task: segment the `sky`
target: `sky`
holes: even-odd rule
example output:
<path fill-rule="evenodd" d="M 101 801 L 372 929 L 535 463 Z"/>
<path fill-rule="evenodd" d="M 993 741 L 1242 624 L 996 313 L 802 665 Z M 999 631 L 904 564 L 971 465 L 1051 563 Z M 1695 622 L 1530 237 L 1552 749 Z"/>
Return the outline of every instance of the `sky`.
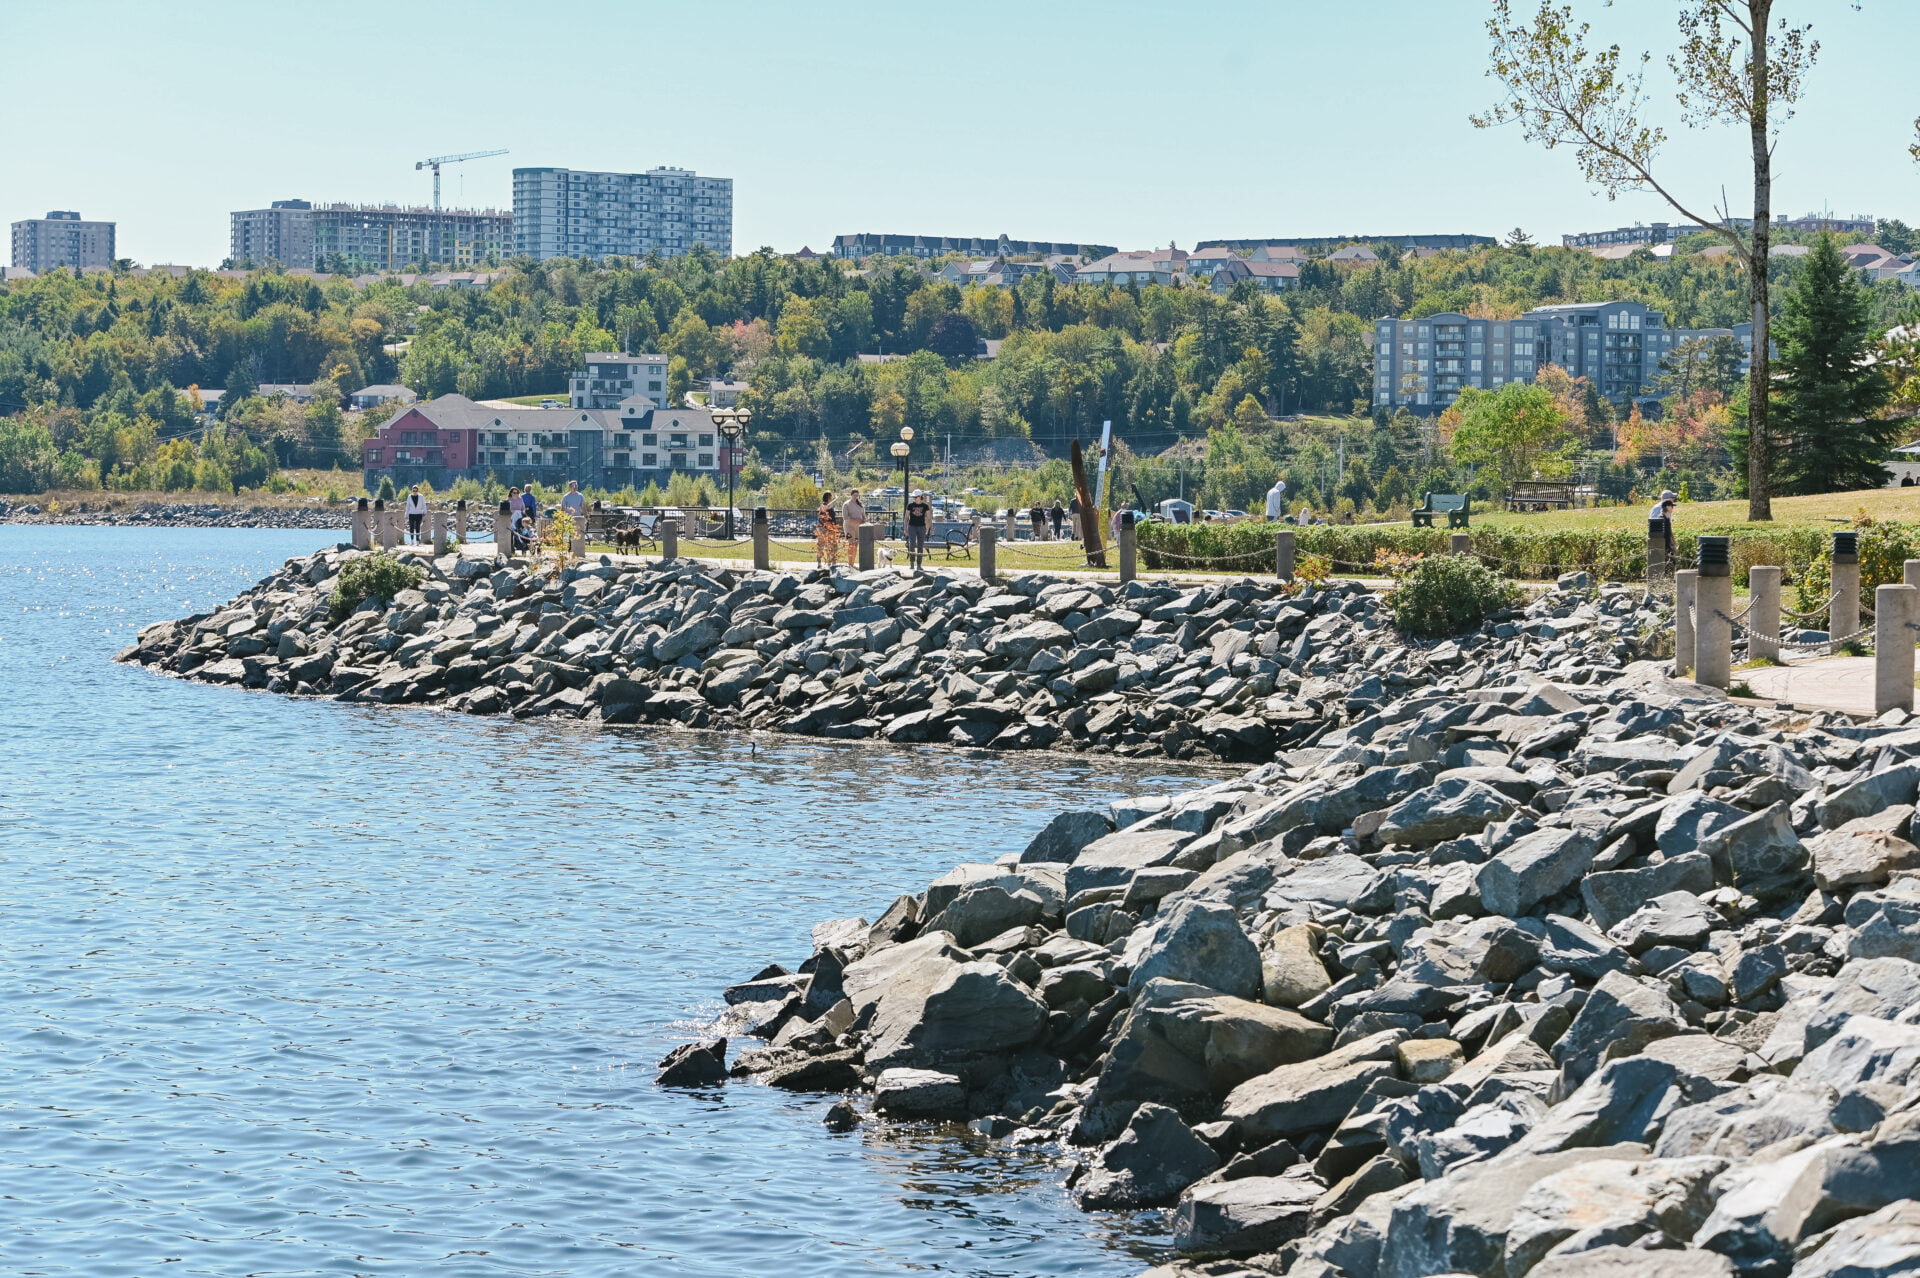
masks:
<path fill-rule="evenodd" d="M 1611 203 L 1585 186 L 1568 151 L 1546 152 L 1511 128 L 1477 131 L 1466 118 L 1496 97 L 1486 71 L 1485 0 L 1191 0 L 1186 4 L 979 1 L 963 6 L 888 2 L 580 0 L 247 1 L 4 0 L 0 6 L 6 85 L 0 120 L 0 221 L 67 209 L 118 222 L 119 254 L 140 261 L 216 265 L 228 252 L 228 212 L 286 199 L 429 203 L 425 156 L 506 147 L 510 155 L 446 168 L 445 203 L 509 208 L 514 165 L 638 171 L 665 164 L 734 179 L 735 251 L 820 249 L 845 232 L 1036 238 L 1147 247 L 1220 239 L 1526 230 L 1536 239 L 1671 217 L 1657 197 L 1631 194 Z M 1783 0 L 1782 12 L 1811 18 L 1823 47 L 1802 108 L 1784 129 L 1776 164 L 1776 215 L 1824 209 L 1920 221 L 1920 171 L 1906 155 L 1920 98 L 1903 21 L 1913 0 Z M 1728 131 L 1688 132 L 1664 95 L 1656 109 L 1674 128 L 1662 165 L 1689 198 L 1751 207 L 1742 138 Z M 1675 0 L 1572 0 L 1612 40 L 1658 52 L 1673 44 Z"/>

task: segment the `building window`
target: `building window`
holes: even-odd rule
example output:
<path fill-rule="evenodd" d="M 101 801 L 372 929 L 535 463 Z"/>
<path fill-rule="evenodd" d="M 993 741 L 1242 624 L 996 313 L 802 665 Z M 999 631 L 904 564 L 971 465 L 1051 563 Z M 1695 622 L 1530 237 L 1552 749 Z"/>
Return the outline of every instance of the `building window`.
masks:
<path fill-rule="evenodd" d="M 525 432 L 521 432 L 516 435 L 515 442 L 520 445 L 526 445 L 528 442 L 528 434 Z"/>
<path fill-rule="evenodd" d="M 656 379 L 648 382 L 648 390 L 654 392 L 658 392 L 662 390 L 662 383 Z"/>
<path fill-rule="evenodd" d="M 657 443 L 656 435 L 652 433 L 643 433 L 641 436 L 641 445 L 644 447 L 654 447 Z"/>
<path fill-rule="evenodd" d="M 712 448 L 714 441 L 714 436 L 711 434 L 701 434 L 699 438 L 699 446 L 703 448 Z"/>
<path fill-rule="evenodd" d="M 625 468 L 630 466 L 630 455 L 626 453 L 614 453 L 612 459 L 612 465 L 617 468 Z"/>
<path fill-rule="evenodd" d="M 657 455 L 653 453 L 644 453 L 642 464 L 644 468 L 657 468 Z"/>
<path fill-rule="evenodd" d="M 703 453 L 698 455 L 698 466 L 701 468 L 711 468 L 714 466 L 713 455 L 709 453 Z"/>
<path fill-rule="evenodd" d="M 630 435 L 625 433 L 616 433 L 613 438 L 613 445 L 617 448 L 626 448 L 631 446 L 631 442 Z"/>

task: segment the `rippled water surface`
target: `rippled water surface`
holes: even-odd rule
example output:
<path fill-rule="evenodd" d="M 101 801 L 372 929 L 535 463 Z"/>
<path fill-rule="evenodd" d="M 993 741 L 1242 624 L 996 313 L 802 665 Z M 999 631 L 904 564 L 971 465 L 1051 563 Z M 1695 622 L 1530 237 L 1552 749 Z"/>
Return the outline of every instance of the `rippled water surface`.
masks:
<path fill-rule="evenodd" d="M 10 737 L 0 801 L 0 1272 L 20 1275 L 865 1275 L 1135 1275 L 1149 1222 L 1072 1211 L 1047 1165 L 934 1133 L 829 1135 L 818 1122 L 827 1101 L 743 1083 L 698 1094 L 656 1090 L 650 1066 L 717 1008 L 716 991 L 771 959 L 798 961 L 814 921 L 876 910 L 958 861 L 1016 851 L 1058 807 L 1182 785 L 1186 777 L 1090 758 L 965 756 L 794 740 L 646 731 L 594 734 L 568 727 L 296 700 L 169 680 L 107 660 L 149 621 L 209 609 L 292 555 L 333 540 L 328 533 L 0 527 L 0 700 Z"/>

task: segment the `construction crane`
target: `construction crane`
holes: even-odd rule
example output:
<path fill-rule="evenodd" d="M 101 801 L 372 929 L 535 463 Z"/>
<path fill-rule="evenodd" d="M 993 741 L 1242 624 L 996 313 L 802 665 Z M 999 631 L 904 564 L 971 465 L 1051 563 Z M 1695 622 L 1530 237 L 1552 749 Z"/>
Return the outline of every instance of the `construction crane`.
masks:
<path fill-rule="evenodd" d="M 430 158 L 417 162 L 415 166 L 416 171 L 425 168 L 431 167 L 433 175 L 433 207 L 436 212 L 441 209 L 441 166 L 445 164 L 504 155 L 509 152 L 505 149 L 493 149 L 466 153 L 454 154 Z"/>

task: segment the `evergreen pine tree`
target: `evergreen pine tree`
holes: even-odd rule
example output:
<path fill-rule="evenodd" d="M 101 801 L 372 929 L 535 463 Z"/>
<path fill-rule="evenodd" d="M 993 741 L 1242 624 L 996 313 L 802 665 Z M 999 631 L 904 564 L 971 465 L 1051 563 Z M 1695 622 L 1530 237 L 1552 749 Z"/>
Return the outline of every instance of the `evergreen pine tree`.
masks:
<path fill-rule="evenodd" d="M 1874 416 L 1889 398 L 1890 386 L 1881 372 L 1867 361 L 1872 335 L 1868 295 L 1830 234 L 1822 234 L 1804 261 L 1772 328 L 1778 347 L 1773 396 L 1779 481 L 1784 493 L 1814 493 L 1883 486 L 1887 451 L 1899 431 L 1899 423 Z"/>

